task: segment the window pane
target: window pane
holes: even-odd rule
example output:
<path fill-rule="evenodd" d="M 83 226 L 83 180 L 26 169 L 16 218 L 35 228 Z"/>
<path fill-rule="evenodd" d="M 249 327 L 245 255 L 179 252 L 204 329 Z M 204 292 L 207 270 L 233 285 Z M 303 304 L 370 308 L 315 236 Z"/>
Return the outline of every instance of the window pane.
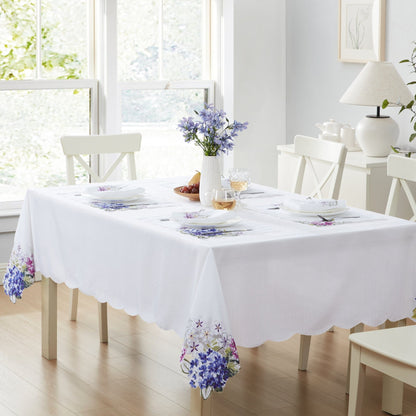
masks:
<path fill-rule="evenodd" d="M 194 114 L 194 110 L 201 110 L 204 105 L 205 89 L 188 89 L 184 90 L 180 90 L 126 90 L 122 92 L 122 115 L 123 123 L 128 122 L 170 123 L 177 124 L 182 117 Z"/>
<path fill-rule="evenodd" d="M 120 80 L 156 80 L 161 78 L 177 80 L 202 79 L 202 54 L 203 0 L 118 0 L 118 48 L 119 62 L 118 67 Z M 160 9 L 163 3 L 163 28 L 160 32 Z M 160 54 L 159 47 L 163 43 L 161 75 L 160 72 Z"/>
<path fill-rule="evenodd" d="M 163 77 L 167 79 L 177 80 L 196 79 L 201 79 L 202 75 L 202 20 L 203 0 L 163 0 Z"/>
<path fill-rule="evenodd" d="M 196 170 L 200 170 L 202 162 L 202 153 L 201 149 L 192 144 L 184 142 L 184 138 L 178 130 L 177 125 L 182 117 L 192 115 L 194 109 L 199 110 L 203 108 L 205 91 L 201 89 L 194 89 L 190 90 L 171 90 L 157 91 L 127 90 L 122 93 L 123 123 L 122 128 L 124 132 L 139 131 L 142 135 L 142 147 L 138 157 L 138 174 L 140 178 L 168 177 L 184 175 L 189 176 Z"/>
<path fill-rule="evenodd" d="M 87 0 L 42 0 L 42 78 L 87 78 L 88 74 L 87 59 L 88 35 Z"/>
<path fill-rule="evenodd" d="M 0 79 L 23 79 L 34 78 L 34 71 L 36 64 L 36 13 L 35 0 L 0 0 Z"/>
<path fill-rule="evenodd" d="M 154 80 L 159 78 L 159 49 L 158 45 L 159 19 L 159 8 L 160 0 L 118 0 L 118 62 L 119 80 Z"/>
<path fill-rule="evenodd" d="M 67 134 L 89 134 L 89 89 L 81 90 L 43 90 L 21 91 L 0 91 L 0 146 L 0 201 L 23 199 L 26 188 L 33 187 L 54 186 L 66 183 L 65 160 L 60 143 L 60 136 Z M 84 176 L 78 172 L 77 176 Z"/>

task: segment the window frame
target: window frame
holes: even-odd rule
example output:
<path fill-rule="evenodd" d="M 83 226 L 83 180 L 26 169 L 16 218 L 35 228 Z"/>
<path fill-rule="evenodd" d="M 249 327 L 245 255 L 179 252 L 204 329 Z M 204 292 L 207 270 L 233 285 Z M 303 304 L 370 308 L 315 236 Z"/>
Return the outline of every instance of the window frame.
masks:
<path fill-rule="evenodd" d="M 41 9 L 41 0 L 36 0 L 36 32 L 38 41 L 36 47 L 36 66 L 33 79 L 9 80 L 0 80 L 0 91 L 21 91 L 59 89 L 89 89 L 90 101 L 89 105 L 90 117 L 90 127 L 89 125 L 90 134 L 97 134 L 99 129 L 98 126 L 99 107 L 98 94 L 98 80 L 93 78 L 95 71 L 95 26 L 95 16 L 96 0 L 87 0 L 86 9 L 86 13 L 88 25 L 87 42 L 88 51 L 87 52 L 87 72 L 89 78 L 75 79 L 41 79 L 42 51 L 41 22 L 42 22 Z M 0 201 L 0 216 L 18 215 L 23 202 L 23 200 Z"/>
<path fill-rule="evenodd" d="M 203 11 L 202 56 L 202 79 L 198 80 L 171 80 L 163 78 L 163 49 L 160 45 L 163 44 L 163 24 L 159 24 L 159 80 L 139 81 L 130 80 L 126 81 L 118 79 L 117 65 L 115 74 L 118 85 L 119 117 L 119 126 L 120 132 L 122 127 L 121 118 L 121 99 L 122 93 L 126 90 L 151 90 L 155 91 L 172 90 L 201 89 L 205 89 L 205 103 L 214 103 L 215 97 L 215 83 L 211 78 L 211 18 L 212 0 L 203 0 Z M 117 36 L 117 9 L 115 9 L 114 14 L 107 17 L 111 20 L 107 23 L 116 28 L 114 35 Z M 159 19 L 163 20 L 163 0 L 159 0 Z M 117 42 L 116 40 L 114 54 L 115 62 L 117 62 Z"/>
<path fill-rule="evenodd" d="M 202 37 L 203 41 L 202 74 L 203 79 L 197 80 L 174 80 L 164 79 L 144 81 L 124 80 L 118 80 L 118 29 L 117 0 L 100 0 L 96 6 L 96 38 L 104 40 L 97 46 L 95 58 L 97 63 L 97 74 L 100 81 L 100 101 L 99 105 L 100 133 L 105 134 L 120 133 L 122 129 L 122 95 L 125 90 L 151 90 L 156 91 L 198 89 L 205 89 L 205 103 L 216 103 L 216 82 L 211 78 L 212 70 L 212 11 L 216 3 L 215 14 L 222 8 L 218 6 L 219 1 L 222 5 L 222 0 L 203 0 L 204 25 Z M 109 162 L 105 159 L 99 161 L 106 167 Z M 163 14 L 159 10 L 159 17 Z M 159 76 L 162 71 L 158 70 Z"/>
<path fill-rule="evenodd" d="M 90 134 L 107 134 L 118 133 L 122 131 L 121 105 L 121 98 L 123 90 L 172 90 L 205 89 L 205 102 L 219 105 L 220 95 L 218 85 L 212 78 L 212 74 L 220 76 L 219 65 L 219 55 L 212 56 L 213 46 L 218 49 L 218 34 L 213 36 L 212 25 L 219 17 L 218 13 L 221 8 L 222 0 L 203 0 L 203 58 L 202 80 L 178 80 L 122 81 L 118 80 L 117 61 L 117 1 L 111 0 L 88 0 L 87 5 L 88 33 L 88 79 L 44 79 L 0 80 L 0 91 L 23 90 L 72 89 L 90 89 Z M 6 201 L 0 202 L 0 216 L 9 215 L 13 212 L 18 213 L 23 201 Z M 41 62 L 41 45 L 39 41 L 38 47 L 37 62 Z M 40 29 L 41 16 L 37 16 L 38 32 Z M 40 76 L 41 71 L 37 68 L 35 72 L 36 76 Z M 37 6 L 39 11 L 41 0 L 37 0 Z"/>
<path fill-rule="evenodd" d="M 0 91 L 22 91 L 68 89 L 89 89 L 90 99 L 89 107 L 90 115 L 90 134 L 96 134 L 98 130 L 98 81 L 93 79 L 72 79 L 68 80 L 0 80 Z M 11 200 L 9 201 L 0 201 L 0 216 L 9 216 L 15 211 L 19 211 L 24 200 Z"/>

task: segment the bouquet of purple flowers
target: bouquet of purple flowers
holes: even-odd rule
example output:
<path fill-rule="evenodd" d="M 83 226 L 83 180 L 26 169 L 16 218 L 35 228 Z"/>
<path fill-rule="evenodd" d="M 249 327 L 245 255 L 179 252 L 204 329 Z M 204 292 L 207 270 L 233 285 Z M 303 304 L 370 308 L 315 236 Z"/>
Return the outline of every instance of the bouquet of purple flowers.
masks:
<path fill-rule="evenodd" d="M 203 150 L 205 156 L 216 156 L 220 153 L 227 153 L 234 148 L 234 139 L 239 132 L 247 128 L 248 122 L 242 123 L 236 121 L 230 122 L 224 111 L 215 109 L 213 105 L 206 105 L 204 109 L 199 112 L 195 111 L 197 119 L 192 118 L 194 117 L 183 118 L 178 125 L 179 130 L 183 133 L 186 142 L 193 142 Z"/>

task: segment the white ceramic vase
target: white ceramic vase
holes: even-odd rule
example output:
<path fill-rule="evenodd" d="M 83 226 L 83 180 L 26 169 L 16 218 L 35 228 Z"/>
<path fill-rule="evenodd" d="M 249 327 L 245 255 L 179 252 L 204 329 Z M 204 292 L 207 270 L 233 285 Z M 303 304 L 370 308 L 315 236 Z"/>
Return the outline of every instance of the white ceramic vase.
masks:
<path fill-rule="evenodd" d="M 199 193 L 201 205 L 207 207 L 212 207 L 212 190 L 221 188 L 221 177 L 219 159 L 217 156 L 204 156 L 203 157 L 201 173 Z"/>
<path fill-rule="evenodd" d="M 391 148 L 397 141 L 399 134 L 399 128 L 397 123 L 392 118 L 384 116 L 385 117 L 371 117 L 367 116 L 360 121 L 356 127 L 356 137 L 358 143 L 362 149 L 365 156 L 374 157 L 387 157 L 391 152 Z"/>

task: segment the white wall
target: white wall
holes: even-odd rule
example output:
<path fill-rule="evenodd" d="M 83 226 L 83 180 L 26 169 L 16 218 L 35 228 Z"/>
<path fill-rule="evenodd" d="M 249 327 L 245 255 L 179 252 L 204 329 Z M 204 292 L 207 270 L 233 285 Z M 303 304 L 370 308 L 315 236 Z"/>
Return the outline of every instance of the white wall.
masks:
<path fill-rule="evenodd" d="M 287 143 L 291 143 L 296 133 L 316 136 L 319 132 L 314 123 L 325 121 L 331 117 L 343 122 L 347 122 L 355 126 L 362 117 L 375 112 L 374 108 L 341 104 L 338 100 L 365 64 L 345 63 L 337 61 L 338 45 L 338 0 L 287 0 L 287 15 Z M 398 64 L 399 61 L 409 57 L 412 47 L 411 42 L 416 40 L 416 0 L 386 0 L 386 60 L 393 62 L 406 82 L 416 78 L 411 76 L 405 64 Z M 408 139 L 411 129 L 408 116 L 404 114 L 398 116 L 397 108 L 388 108 L 383 113 L 394 117 L 400 126 L 399 145 L 409 145 Z M 415 95 L 416 89 L 413 85 L 412 91 Z"/>
<path fill-rule="evenodd" d="M 224 28 L 225 32 L 224 55 L 225 68 L 224 81 L 225 85 L 224 108 L 235 119 L 241 122 L 249 121 L 249 128 L 237 137 L 234 154 L 234 166 L 245 167 L 251 171 L 253 181 L 276 186 L 277 180 L 276 145 L 285 143 L 285 0 L 224 0 Z"/>

